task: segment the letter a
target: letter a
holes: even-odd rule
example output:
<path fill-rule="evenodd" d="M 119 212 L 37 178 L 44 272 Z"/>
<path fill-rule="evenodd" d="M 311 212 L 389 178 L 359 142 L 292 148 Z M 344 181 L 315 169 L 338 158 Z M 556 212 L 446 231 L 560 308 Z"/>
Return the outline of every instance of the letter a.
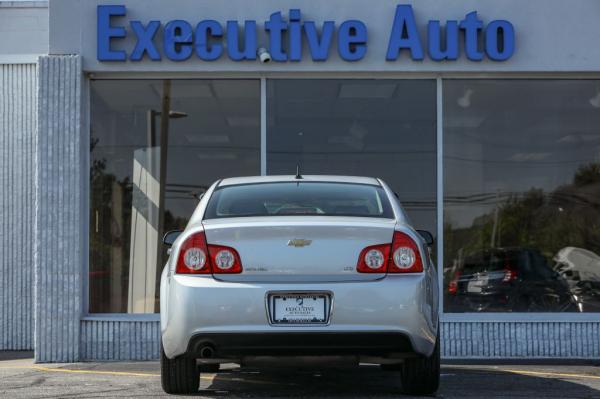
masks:
<path fill-rule="evenodd" d="M 424 54 L 418 33 L 414 16 L 412 6 L 408 5 L 398 5 L 396 11 L 393 25 L 389 40 L 386 58 L 389 61 L 393 61 L 398 58 L 400 50 L 404 48 L 409 49 L 411 53 L 411 57 L 415 60 L 423 60 Z"/>

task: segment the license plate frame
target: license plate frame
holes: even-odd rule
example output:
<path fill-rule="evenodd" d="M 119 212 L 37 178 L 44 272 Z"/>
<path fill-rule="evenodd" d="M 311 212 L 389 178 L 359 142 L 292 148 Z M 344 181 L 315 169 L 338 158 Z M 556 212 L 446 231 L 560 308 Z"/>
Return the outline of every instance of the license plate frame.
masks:
<path fill-rule="evenodd" d="M 270 324 L 276 326 L 295 326 L 328 325 L 331 316 L 332 300 L 332 294 L 329 292 L 270 292 L 267 296 L 267 311 Z M 289 300 L 295 309 L 289 310 L 282 310 L 283 303 Z M 310 310 L 311 306 L 316 309 Z M 308 301 L 305 305 L 304 300 Z"/>

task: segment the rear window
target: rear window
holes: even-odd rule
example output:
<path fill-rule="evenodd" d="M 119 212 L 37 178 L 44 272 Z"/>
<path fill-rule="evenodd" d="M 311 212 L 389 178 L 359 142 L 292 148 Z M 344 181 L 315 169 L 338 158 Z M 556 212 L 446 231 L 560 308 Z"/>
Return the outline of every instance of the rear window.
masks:
<path fill-rule="evenodd" d="M 361 184 L 316 182 L 282 182 L 280 183 L 264 183 L 239 185 L 219 187 L 213 192 L 208 204 L 204 219 L 258 216 L 288 216 L 292 215 L 305 216 L 347 216 L 393 218 L 393 213 L 385 192 L 380 186 Z"/>
<path fill-rule="evenodd" d="M 527 271 L 529 260 L 527 250 L 491 250 L 477 253 L 467 257 L 464 262 L 463 273 L 464 275 L 488 272 L 503 271 L 507 266 L 522 271 Z"/>
<path fill-rule="evenodd" d="M 463 274 L 474 274 L 483 272 L 487 272 L 500 271 L 504 269 L 504 260 L 502 254 L 498 253 L 485 252 L 481 252 L 476 254 L 472 255 L 465 259 L 464 264 L 463 270 Z"/>

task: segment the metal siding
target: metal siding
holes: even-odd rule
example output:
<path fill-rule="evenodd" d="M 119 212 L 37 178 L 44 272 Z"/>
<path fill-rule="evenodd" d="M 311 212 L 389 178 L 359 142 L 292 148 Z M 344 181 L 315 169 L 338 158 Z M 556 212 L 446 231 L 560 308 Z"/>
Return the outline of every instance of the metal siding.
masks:
<path fill-rule="evenodd" d="M 600 358 L 600 322 L 578 321 L 533 321 L 521 322 L 507 321 L 497 322 L 483 321 L 482 322 L 442 322 L 442 357 L 447 359 L 456 358 L 563 358 L 596 359 Z"/>
<path fill-rule="evenodd" d="M 443 359 L 494 358 L 503 359 L 514 358 L 521 359 L 544 358 L 599 359 L 600 355 L 599 345 L 600 339 L 600 322 L 442 322 L 442 355 Z M 82 360 L 88 361 L 101 360 L 157 360 L 159 351 L 160 327 L 159 321 L 117 321 L 83 320 L 81 328 Z"/>
<path fill-rule="evenodd" d="M 160 327 L 158 321 L 128 321 L 108 320 L 104 321 L 96 320 L 82 320 L 81 325 L 82 335 L 81 339 L 82 351 L 82 360 L 158 360 L 159 348 Z"/>
<path fill-rule="evenodd" d="M 81 233 L 81 221 L 83 217 L 81 197 L 82 166 L 81 129 L 81 56 L 44 56 L 39 59 L 38 114 L 38 139 L 37 164 L 35 254 L 35 280 L 34 287 L 37 305 L 35 309 L 35 361 L 40 362 L 71 362 L 80 360 L 79 346 L 82 291 L 82 249 L 85 241 Z"/>
<path fill-rule="evenodd" d="M 35 64 L 0 65 L 0 150 L 0 232 L 0 315 L 0 350 L 33 350 L 33 250 L 35 215 L 35 198 L 34 194 L 35 180 L 36 128 L 37 104 L 36 90 L 37 84 L 37 68 Z"/>

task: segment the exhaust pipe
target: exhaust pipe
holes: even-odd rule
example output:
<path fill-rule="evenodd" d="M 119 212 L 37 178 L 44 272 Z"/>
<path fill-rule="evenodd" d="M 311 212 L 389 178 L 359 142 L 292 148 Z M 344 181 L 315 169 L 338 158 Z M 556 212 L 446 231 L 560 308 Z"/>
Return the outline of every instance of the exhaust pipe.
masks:
<path fill-rule="evenodd" d="M 211 358 L 214 356 L 215 352 L 214 348 L 212 346 L 208 345 L 205 345 L 201 347 L 199 352 L 200 356 L 200 358 L 206 359 Z"/>

